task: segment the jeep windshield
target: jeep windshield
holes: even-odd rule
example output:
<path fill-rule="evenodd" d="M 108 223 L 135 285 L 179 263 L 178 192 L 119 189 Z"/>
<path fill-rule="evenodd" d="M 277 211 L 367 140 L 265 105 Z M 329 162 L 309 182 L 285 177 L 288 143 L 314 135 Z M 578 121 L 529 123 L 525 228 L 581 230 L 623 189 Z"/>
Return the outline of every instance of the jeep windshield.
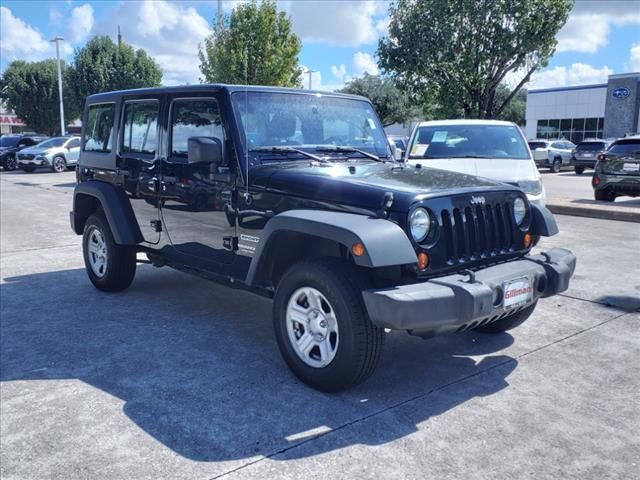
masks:
<path fill-rule="evenodd" d="M 374 160 L 388 157 L 390 153 L 387 139 L 382 126 L 370 103 L 363 100 L 321 94 L 247 91 L 232 93 L 232 101 L 238 123 L 238 127 L 243 134 L 248 150 L 254 154 L 269 155 L 270 159 L 292 160 L 298 158 L 309 158 L 300 151 L 320 154 L 328 160 L 333 155 L 352 158 L 357 157 Z"/>
<path fill-rule="evenodd" d="M 529 152 L 525 141 L 517 127 L 506 125 L 498 125 L 459 124 L 455 125 L 435 125 L 419 127 L 413 140 L 408 159 L 475 158 L 502 159 L 530 159 Z"/>

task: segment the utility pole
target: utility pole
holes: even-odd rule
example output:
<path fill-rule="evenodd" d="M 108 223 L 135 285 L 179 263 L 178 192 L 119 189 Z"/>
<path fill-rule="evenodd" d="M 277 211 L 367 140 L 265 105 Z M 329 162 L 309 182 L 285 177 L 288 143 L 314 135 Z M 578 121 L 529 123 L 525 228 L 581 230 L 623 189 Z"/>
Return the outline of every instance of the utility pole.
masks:
<path fill-rule="evenodd" d="M 60 123 L 61 132 L 61 136 L 65 136 L 64 110 L 63 101 L 63 93 L 62 80 L 60 59 L 59 46 L 59 42 L 65 40 L 61 37 L 56 37 L 50 41 L 56 44 L 57 70 L 58 81 L 59 99 Z"/>
<path fill-rule="evenodd" d="M 222 4 L 222 0 L 218 0 L 217 3 L 217 25 L 218 29 L 221 27 L 223 19 Z"/>
<path fill-rule="evenodd" d="M 307 69 L 308 70 L 302 73 L 304 73 L 309 75 L 309 90 L 312 90 L 312 75 L 313 73 L 317 73 L 319 71 L 315 70 Z"/>

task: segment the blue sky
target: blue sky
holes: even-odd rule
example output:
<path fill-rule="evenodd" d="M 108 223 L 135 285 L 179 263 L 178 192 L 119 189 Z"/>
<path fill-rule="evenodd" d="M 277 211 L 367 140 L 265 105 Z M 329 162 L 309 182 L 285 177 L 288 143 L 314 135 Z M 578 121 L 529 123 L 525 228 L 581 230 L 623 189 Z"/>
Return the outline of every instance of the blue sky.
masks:
<path fill-rule="evenodd" d="M 57 35 L 64 36 L 63 56 L 68 60 L 72 59 L 74 48 L 80 48 L 92 35 L 107 34 L 114 37 L 119 24 L 125 41 L 147 50 L 163 67 L 165 84 L 197 83 L 199 79 L 197 46 L 207 34 L 217 8 L 217 1 L 174 1 L 168 0 L 146 1 L 30 1 L 0 0 L 0 70 L 14 59 L 37 60 L 54 56 L 56 50 L 47 40 Z M 313 87 L 330 90 L 341 86 L 348 80 L 365 72 L 377 73 L 375 54 L 378 39 L 385 35 L 388 22 L 388 1 L 362 0 L 353 1 L 343 0 L 280 0 L 277 5 L 291 16 L 295 32 L 301 37 L 303 44 L 300 61 L 303 66 L 318 71 L 313 74 Z M 568 22 L 558 35 L 558 50 L 545 70 L 536 74 L 529 87 L 538 88 L 606 82 L 608 74 L 640 71 L 640 0 L 603 1 L 579 0 L 575 5 Z M 223 1 L 223 9 L 228 13 L 240 0 Z M 512 82 L 518 81 L 519 71 L 508 78 Z M 304 76 L 304 85 L 308 87 L 308 76 Z"/>

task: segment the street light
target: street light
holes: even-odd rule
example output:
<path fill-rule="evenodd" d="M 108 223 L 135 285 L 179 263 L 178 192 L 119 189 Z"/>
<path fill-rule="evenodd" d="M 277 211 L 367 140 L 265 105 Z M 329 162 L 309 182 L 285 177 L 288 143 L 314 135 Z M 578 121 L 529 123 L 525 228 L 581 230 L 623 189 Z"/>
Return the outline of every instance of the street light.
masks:
<path fill-rule="evenodd" d="M 61 66 L 60 61 L 59 46 L 59 42 L 65 40 L 61 37 L 56 37 L 49 41 L 56 44 L 57 68 L 59 99 L 60 120 L 61 136 L 65 135 L 64 118 L 63 95 L 62 86 Z"/>
<path fill-rule="evenodd" d="M 313 73 L 317 73 L 319 71 L 315 70 L 308 69 L 302 73 L 310 75 L 309 76 L 309 90 L 313 89 L 312 88 L 312 75 Z"/>

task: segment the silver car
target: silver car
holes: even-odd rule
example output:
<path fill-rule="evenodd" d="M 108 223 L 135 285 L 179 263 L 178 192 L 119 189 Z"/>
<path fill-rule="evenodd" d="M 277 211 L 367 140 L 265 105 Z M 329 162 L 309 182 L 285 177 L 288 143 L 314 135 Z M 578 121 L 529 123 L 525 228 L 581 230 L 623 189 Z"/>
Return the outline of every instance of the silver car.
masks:
<path fill-rule="evenodd" d="M 72 136 L 50 138 L 32 147 L 21 150 L 17 155 L 18 167 L 27 172 L 33 172 L 36 168 L 43 167 L 50 168 L 53 172 L 58 173 L 65 171 L 68 167 L 76 164 L 78 160 L 80 149 L 80 137 Z"/>
<path fill-rule="evenodd" d="M 532 153 L 535 163 L 538 168 L 549 168 L 550 172 L 558 173 L 564 167 L 570 167 L 572 164 L 572 152 L 576 145 L 571 142 L 566 140 L 557 139 L 559 140 L 536 139 L 528 141 L 529 147 Z"/>

